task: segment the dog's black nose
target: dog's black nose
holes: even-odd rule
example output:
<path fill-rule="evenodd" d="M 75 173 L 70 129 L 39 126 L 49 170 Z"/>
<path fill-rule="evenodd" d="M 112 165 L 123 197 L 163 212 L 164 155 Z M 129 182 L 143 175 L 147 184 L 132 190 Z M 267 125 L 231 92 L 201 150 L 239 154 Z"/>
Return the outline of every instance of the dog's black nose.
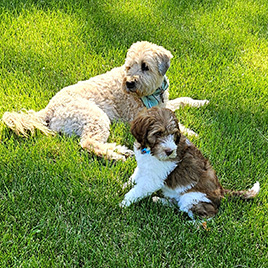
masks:
<path fill-rule="evenodd" d="M 170 156 L 173 152 L 174 151 L 170 149 L 166 149 L 165 152 L 167 156 Z"/>
<path fill-rule="evenodd" d="M 131 82 L 126 82 L 126 85 L 129 90 L 134 91 L 133 89 L 135 88 L 135 82 L 133 81 Z"/>

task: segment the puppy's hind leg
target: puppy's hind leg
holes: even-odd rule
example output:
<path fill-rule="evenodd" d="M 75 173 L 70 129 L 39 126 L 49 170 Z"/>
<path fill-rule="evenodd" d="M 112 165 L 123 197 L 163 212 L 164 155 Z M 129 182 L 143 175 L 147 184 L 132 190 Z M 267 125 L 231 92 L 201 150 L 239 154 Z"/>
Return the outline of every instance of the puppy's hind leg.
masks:
<path fill-rule="evenodd" d="M 193 214 L 201 218 L 207 218 L 207 219 L 212 217 L 216 215 L 218 211 L 218 208 L 216 207 L 211 203 L 204 202 L 200 202 L 192 206 L 192 208 L 190 210 Z"/>

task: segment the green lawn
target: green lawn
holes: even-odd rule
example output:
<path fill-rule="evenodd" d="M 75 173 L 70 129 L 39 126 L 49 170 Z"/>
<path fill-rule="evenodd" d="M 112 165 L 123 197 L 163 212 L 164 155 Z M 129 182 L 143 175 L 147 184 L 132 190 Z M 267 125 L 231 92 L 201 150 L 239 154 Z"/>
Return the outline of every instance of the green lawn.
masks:
<path fill-rule="evenodd" d="M 0 0 L 0 119 L 5 111 L 29 109 L 39 110 L 45 107 L 51 97 L 63 87 L 102 73 L 122 64 L 128 47 L 137 40 L 146 40 L 164 46 L 173 53 L 172 65 L 167 74 L 170 81 L 170 98 L 184 96 L 211 100 L 208 106 L 197 109 L 187 107 L 176 114 L 183 124 L 200 134 L 192 140 L 211 161 L 224 187 L 238 190 L 250 187 L 258 180 L 261 186 L 261 192 L 255 200 L 245 202 L 239 199 L 224 199 L 219 212 L 215 218 L 207 222 L 207 229 L 190 223 L 186 215 L 178 211 L 153 203 L 149 197 L 123 211 L 118 205 L 126 192 L 121 187 L 135 169 L 135 159 L 115 163 L 98 158 L 80 149 L 79 139 L 61 136 L 47 137 L 39 133 L 26 139 L 17 136 L 0 122 L 0 267 L 212 267 L 268 267 L 268 76 L 268 0 L 134 0 L 130 1 L 116 0 Z M 113 125 L 111 140 L 132 147 L 133 140 L 128 127 L 119 123 Z"/>

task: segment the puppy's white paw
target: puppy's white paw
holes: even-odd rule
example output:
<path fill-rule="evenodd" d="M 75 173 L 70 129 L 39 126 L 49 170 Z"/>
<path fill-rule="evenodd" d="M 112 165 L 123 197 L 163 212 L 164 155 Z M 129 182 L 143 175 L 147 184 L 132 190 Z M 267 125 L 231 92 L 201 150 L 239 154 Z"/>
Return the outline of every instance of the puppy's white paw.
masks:
<path fill-rule="evenodd" d="M 129 200 L 124 199 L 120 204 L 119 202 L 119 207 L 124 208 L 128 207 L 129 205 L 130 207 L 131 202 L 127 201 Z"/>

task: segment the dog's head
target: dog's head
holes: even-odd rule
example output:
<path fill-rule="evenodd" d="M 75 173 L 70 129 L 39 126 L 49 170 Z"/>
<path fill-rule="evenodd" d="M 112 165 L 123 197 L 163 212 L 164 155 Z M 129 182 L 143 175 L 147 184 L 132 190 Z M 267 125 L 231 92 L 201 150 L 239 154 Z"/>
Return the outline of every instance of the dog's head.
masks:
<path fill-rule="evenodd" d="M 131 132 L 137 141 L 140 145 L 140 149 L 149 148 L 152 155 L 153 155 L 162 161 L 174 159 L 177 155 L 177 146 L 179 143 L 181 135 L 179 128 L 178 121 L 174 113 L 170 110 L 165 108 L 160 108 L 154 107 L 150 109 L 145 109 L 141 114 L 134 119 L 131 125 Z"/>
<path fill-rule="evenodd" d="M 170 61 L 173 55 L 169 51 L 162 47 L 151 43 L 146 41 L 142 41 L 133 44 L 129 49 L 126 57 L 125 64 L 125 76 L 123 80 L 123 89 L 128 93 L 137 95 L 139 97 L 147 96 L 153 94 L 157 88 L 159 88 L 162 84 L 164 76 L 170 65 Z"/>

